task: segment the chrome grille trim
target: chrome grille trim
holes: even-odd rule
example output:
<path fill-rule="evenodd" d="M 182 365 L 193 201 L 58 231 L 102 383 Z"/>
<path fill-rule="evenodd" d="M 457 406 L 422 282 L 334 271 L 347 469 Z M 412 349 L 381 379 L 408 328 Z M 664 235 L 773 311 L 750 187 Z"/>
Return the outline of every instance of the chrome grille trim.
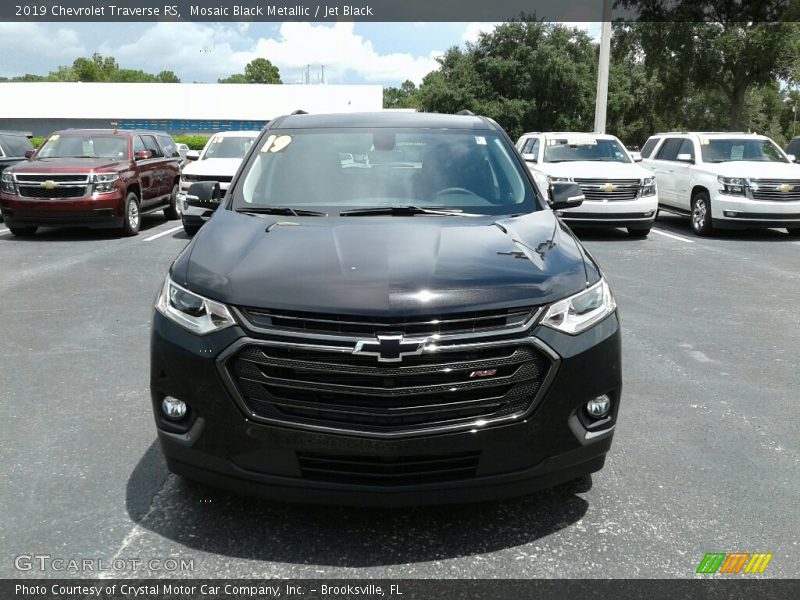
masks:
<path fill-rule="evenodd" d="M 753 179 L 749 181 L 751 195 L 754 200 L 771 201 L 779 202 L 784 201 L 796 201 L 800 200 L 800 179 Z M 781 188 L 786 185 L 791 186 L 791 190 L 784 192 Z"/>
<path fill-rule="evenodd" d="M 642 180 L 638 179 L 613 179 L 591 178 L 575 178 L 574 180 L 581 188 L 587 201 L 628 201 L 638 199 L 640 196 L 643 184 Z M 601 189 L 608 184 L 614 185 L 616 189 L 609 191 Z"/>
<path fill-rule="evenodd" d="M 64 199 L 84 197 L 91 194 L 91 175 L 83 174 L 43 173 L 23 173 L 21 174 L 13 174 L 17 189 L 20 197 L 35 199 Z M 43 186 L 44 182 L 53 182 L 54 186 L 51 190 Z"/>
<path fill-rule="evenodd" d="M 426 426 L 418 424 L 392 430 L 369 429 L 350 424 L 308 422 L 280 415 L 265 416 L 256 412 L 249 407 L 237 384 L 229 364 L 246 347 L 267 347 L 271 346 L 309 351 L 331 351 L 337 353 L 352 353 L 354 347 L 330 346 L 248 338 L 241 338 L 220 354 L 217 360 L 218 372 L 238 407 L 248 419 L 262 423 L 314 431 L 372 438 L 397 438 L 476 429 L 522 420 L 534 411 L 547 391 L 558 370 L 561 358 L 546 344 L 534 336 L 488 342 L 467 342 L 437 346 L 438 350 L 449 353 L 477 349 L 490 349 L 514 346 L 520 347 L 529 346 L 534 353 L 538 352 L 545 361 L 545 371 L 539 379 L 525 380 L 525 373 L 516 372 L 509 380 L 516 377 L 517 381 L 504 382 L 500 385 L 494 380 L 494 387 L 501 388 L 516 385 L 520 388 L 514 392 L 523 398 L 527 398 L 524 409 L 491 417 L 466 418 L 452 423 L 444 422 Z M 321 402 L 316 404 L 302 400 L 302 411 L 344 412 L 351 414 L 369 414 L 363 407 Z M 467 410 L 477 405 L 490 406 L 495 400 L 494 395 L 477 399 L 466 399 L 437 403 L 449 410 Z M 477 389 L 493 387 L 490 379 L 485 384 L 481 382 L 477 385 L 459 386 L 459 389 Z M 439 408 L 433 401 L 427 408 L 432 412 Z M 497 398 L 497 404 L 511 403 L 509 399 Z M 415 406 L 414 413 L 423 414 L 425 409 Z M 393 414 L 402 413 L 402 406 L 398 406 Z M 387 394 L 384 388 L 382 397 L 391 398 L 392 394 Z M 522 362 L 518 371 L 530 363 Z M 452 388 L 454 384 L 443 384 L 444 388 Z M 313 390 L 319 390 L 319 386 L 312 385 Z M 298 389 L 294 380 L 291 387 Z M 510 396 L 511 390 L 503 393 Z M 374 373 L 380 375 L 383 371 Z"/>
<path fill-rule="evenodd" d="M 255 333 L 267 335 L 278 335 L 285 338 L 298 338 L 304 340 L 313 340 L 321 342 L 329 341 L 344 344 L 355 343 L 374 334 L 366 333 L 352 335 L 337 333 L 323 333 L 311 330 L 297 329 L 290 329 L 279 327 L 268 327 L 256 325 L 248 316 L 247 309 L 236 307 L 229 307 L 239 322 L 248 330 Z M 528 318 L 516 325 L 482 330 L 468 330 L 443 334 L 434 333 L 414 332 L 413 337 L 431 337 L 437 342 L 448 342 L 468 338 L 473 339 L 521 334 L 530 329 L 539 319 L 544 311 L 545 307 L 529 307 L 525 309 L 508 309 L 516 314 L 522 314 L 523 310 L 528 314 Z M 396 331 L 401 329 L 397 324 L 383 323 L 376 317 L 377 326 L 392 328 Z M 335 352 L 334 348 L 341 350 L 341 346 L 331 346 L 325 349 Z M 418 321 L 410 324 L 426 324 L 432 321 Z M 269 311 L 252 309 L 256 312 L 268 313 Z M 449 323 L 459 321 L 447 319 Z M 343 324 L 347 321 L 334 321 Z"/>

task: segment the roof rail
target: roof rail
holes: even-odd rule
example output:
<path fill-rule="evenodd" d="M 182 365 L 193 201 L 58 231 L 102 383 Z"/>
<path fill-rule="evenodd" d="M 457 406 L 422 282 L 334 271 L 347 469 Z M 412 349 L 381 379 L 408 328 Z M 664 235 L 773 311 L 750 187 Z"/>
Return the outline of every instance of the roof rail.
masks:
<path fill-rule="evenodd" d="M 289 114 L 294 115 L 298 115 L 309 114 L 307 111 L 300 109 L 298 109 Z"/>
<path fill-rule="evenodd" d="M 456 113 L 458 115 L 475 116 L 473 112 L 469 110 L 465 109 L 462 110 Z"/>

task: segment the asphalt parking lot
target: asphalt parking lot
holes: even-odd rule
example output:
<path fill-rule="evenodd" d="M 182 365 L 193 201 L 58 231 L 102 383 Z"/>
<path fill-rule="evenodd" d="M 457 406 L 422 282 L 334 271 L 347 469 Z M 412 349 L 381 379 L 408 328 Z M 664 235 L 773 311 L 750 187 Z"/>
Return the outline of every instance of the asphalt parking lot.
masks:
<path fill-rule="evenodd" d="M 194 570 L 176 575 L 196 577 L 417 577 L 435 578 L 620 577 L 691 577 L 706 552 L 771 552 L 775 555 L 763 577 L 799 577 L 800 436 L 798 432 L 800 306 L 800 242 L 780 230 L 721 234 L 709 239 L 696 238 L 682 220 L 663 215 L 647 240 L 632 240 L 622 231 L 581 233 L 587 247 L 600 261 L 615 290 L 624 330 L 624 402 L 612 452 L 604 470 L 592 477 L 526 498 L 486 504 L 395 510 L 370 510 L 283 505 L 239 497 L 181 481 L 167 473 L 156 442 L 148 394 L 148 344 L 152 302 L 169 264 L 188 241 L 178 223 L 147 215 L 138 238 L 118 238 L 116 233 L 81 230 L 42 230 L 32 239 L 15 238 L 0 224 L 0 385 L 1 454 L 0 577 L 75 576 L 67 572 L 14 570 L 15 555 L 44 553 L 53 557 L 103 559 L 193 558 Z M 101 576 L 163 576 L 171 573 L 127 568 Z"/>

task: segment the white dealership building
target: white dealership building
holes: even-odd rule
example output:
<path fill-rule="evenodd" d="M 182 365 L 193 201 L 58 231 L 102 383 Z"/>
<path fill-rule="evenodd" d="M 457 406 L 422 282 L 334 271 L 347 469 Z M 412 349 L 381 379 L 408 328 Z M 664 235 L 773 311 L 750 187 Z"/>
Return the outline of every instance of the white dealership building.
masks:
<path fill-rule="evenodd" d="M 0 84 L 0 93 L 3 109 L 0 113 L 0 130 L 26 131 L 38 136 L 47 135 L 53 131 L 73 127 L 110 127 L 113 121 L 122 128 L 163 129 L 173 134 L 206 134 L 222 130 L 260 129 L 272 118 L 298 110 L 321 113 L 382 110 L 383 87 L 379 85 L 302 85 L 134 83 L 10 82 Z"/>

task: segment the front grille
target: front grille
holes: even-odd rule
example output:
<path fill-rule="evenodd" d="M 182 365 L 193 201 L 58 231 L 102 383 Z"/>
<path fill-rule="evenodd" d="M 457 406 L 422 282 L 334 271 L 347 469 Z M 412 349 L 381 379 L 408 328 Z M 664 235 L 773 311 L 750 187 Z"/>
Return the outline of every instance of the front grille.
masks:
<path fill-rule="evenodd" d="M 521 327 L 530 321 L 537 311 L 536 307 L 517 308 L 434 316 L 398 318 L 375 318 L 302 312 L 255 309 L 243 309 L 243 315 L 255 328 L 262 328 L 350 336 L 374 336 L 380 334 L 402 334 L 406 336 L 428 336 L 448 334 L 471 334 L 491 332 L 495 331 L 499 334 Z"/>
<path fill-rule="evenodd" d="M 587 201 L 617 201 L 634 200 L 638 198 L 641 190 L 641 181 L 638 179 L 600 179 L 576 178 L 574 181 L 580 185 L 580 186 Z M 609 185 L 614 186 L 614 189 L 603 189 Z"/>
<path fill-rule="evenodd" d="M 343 347 L 341 351 L 316 349 L 310 346 L 274 346 L 266 344 L 248 345 L 236 352 L 226 363 L 226 368 L 247 410 L 256 418 L 367 433 L 403 433 L 516 416 L 528 412 L 541 389 L 551 362 L 534 347 L 526 344 L 502 345 L 470 349 L 446 348 L 406 357 L 399 363 L 380 363 L 375 357 L 351 354 L 352 348 Z M 492 371 L 490 376 L 478 376 L 479 371 Z"/>
<path fill-rule="evenodd" d="M 51 189 L 39 186 L 34 187 L 21 185 L 19 188 L 19 195 L 22 197 L 42 199 L 57 199 L 81 197 L 90 195 L 86 186 L 68 186 L 60 185 Z"/>
<path fill-rule="evenodd" d="M 465 452 L 453 454 L 442 455 L 395 457 L 354 456 L 331 456 L 322 454 L 298 453 L 297 455 L 302 477 L 309 480 L 353 484 L 392 486 L 420 484 L 468 479 L 475 476 L 480 456 L 480 452 Z"/>
<path fill-rule="evenodd" d="M 27 183 L 39 183 L 47 181 L 50 181 L 62 183 L 64 182 L 84 185 L 88 184 L 88 176 L 84 174 L 17 174 L 15 177 L 16 182 L 20 184 Z"/>
<path fill-rule="evenodd" d="M 753 199 L 767 201 L 796 201 L 800 200 L 800 180 L 757 179 L 751 181 Z"/>

